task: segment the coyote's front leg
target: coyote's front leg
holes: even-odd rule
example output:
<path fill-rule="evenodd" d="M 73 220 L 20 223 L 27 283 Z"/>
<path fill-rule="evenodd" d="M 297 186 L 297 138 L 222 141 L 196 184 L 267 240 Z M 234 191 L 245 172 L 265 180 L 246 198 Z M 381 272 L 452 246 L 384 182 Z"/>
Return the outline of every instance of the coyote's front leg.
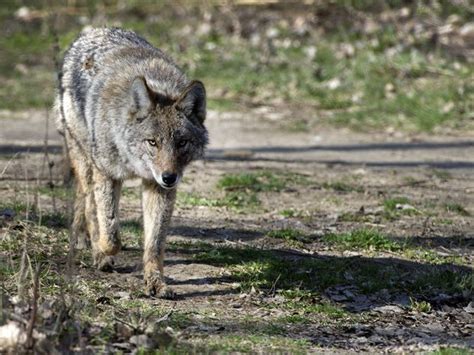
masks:
<path fill-rule="evenodd" d="M 97 169 L 93 169 L 93 194 L 94 200 L 90 202 L 94 204 L 96 209 L 97 227 L 97 232 L 91 236 L 93 249 L 94 261 L 96 265 L 99 269 L 106 270 L 110 268 L 113 262 L 111 256 L 116 254 L 121 249 L 121 243 L 118 230 L 119 224 L 118 208 L 120 196 L 121 185 L 121 181 L 113 180 L 103 175 Z"/>
<path fill-rule="evenodd" d="M 144 278 L 146 291 L 151 295 L 158 295 L 164 297 L 174 297 L 173 291 L 166 287 L 163 270 L 166 236 L 173 210 L 176 196 L 176 189 L 166 190 L 154 182 L 143 181 L 143 204 L 144 226 Z"/>

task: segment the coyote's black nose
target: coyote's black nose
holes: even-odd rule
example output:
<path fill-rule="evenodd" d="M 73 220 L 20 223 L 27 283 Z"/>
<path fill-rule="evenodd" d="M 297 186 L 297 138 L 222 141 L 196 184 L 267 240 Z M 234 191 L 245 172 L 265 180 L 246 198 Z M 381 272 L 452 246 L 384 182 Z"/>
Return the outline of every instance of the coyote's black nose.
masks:
<path fill-rule="evenodd" d="M 171 186 L 175 184 L 177 180 L 177 174 L 168 172 L 164 172 L 162 175 L 162 179 L 165 185 Z"/>

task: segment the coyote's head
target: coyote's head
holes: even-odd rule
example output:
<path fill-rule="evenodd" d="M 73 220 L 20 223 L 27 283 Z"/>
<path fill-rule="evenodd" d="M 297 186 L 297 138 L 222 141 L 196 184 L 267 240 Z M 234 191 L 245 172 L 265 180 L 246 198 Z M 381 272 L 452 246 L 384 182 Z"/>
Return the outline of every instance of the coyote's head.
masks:
<path fill-rule="evenodd" d="M 208 139 L 207 131 L 203 124 L 206 114 L 206 92 L 203 84 L 198 81 L 192 81 L 175 97 L 155 91 L 143 77 L 138 77 L 132 82 L 129 92 L 129 123 L 127 127 L 127 132 L 122 132 L 127 136 L 126 149 L 130 152 L 129 159 L 137 159 L 130 162 L 141 177 L 156 180 L 161 187 L 168 189 L 176 187 L 187 164 L 203 155 Z"/>

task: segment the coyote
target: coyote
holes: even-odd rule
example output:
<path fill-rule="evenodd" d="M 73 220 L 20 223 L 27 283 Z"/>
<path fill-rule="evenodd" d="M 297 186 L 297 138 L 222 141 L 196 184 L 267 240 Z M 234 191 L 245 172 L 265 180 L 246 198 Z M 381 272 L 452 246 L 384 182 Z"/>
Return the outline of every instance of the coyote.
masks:
<path fill-rule="evenodd" d="M 208 134 L 204 124 L 206 113 L 206 94 L 204 86 L 200 81 L 190 81 L 169 56 L 133 32 L 115 28 L 102 28 L 83 31 L 66 52 L 60 73 L 59 88 L 55 103 L 58 130 L 64 136 L 65 148 L 74 176 L 76 193 L 72 226 L 72 240 L 83 245 L 89 236 L 92 249 L 94 263 L 101 271 L 113 267 L 113 257 L 121 248 L 119 229 L 118 209 L 121 186 L 124 179 L 141 177 L 143 191 L 142 200 L 144 235 L 144 278 L 146 291 L 151 295 L 173 295 L 164 283 L 163 264 L 166 236 L 176 197 L 176 188 L 183 175 L 184 168 L 192 161 L 202 156 L 208 140 Z"/>

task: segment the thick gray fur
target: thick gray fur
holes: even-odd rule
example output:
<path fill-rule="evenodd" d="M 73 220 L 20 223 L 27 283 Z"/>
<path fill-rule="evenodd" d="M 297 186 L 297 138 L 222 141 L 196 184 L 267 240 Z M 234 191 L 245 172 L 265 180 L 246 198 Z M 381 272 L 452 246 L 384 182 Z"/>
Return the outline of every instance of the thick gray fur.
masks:
<path fill-rule="evenodd" d="M 163 261 L 166 232 L 174 205 L 177 184 L 182 176 L 185 167 L 192 161 L 202 156 L 208 140 L 207 131 L 203 124 L 206 113 L 206 96 L 203 84 L 198 81 L 190 81 L 170 57 L 133 32 L 115 28 L 99 28 L 83 31 L 65 54 L 59 88 L 55 106 L 57 114 L 58 130 L 64 135 L 66 148 L 76 181 L 76 196 L 73 229 L 75 237 L 80 240 L 85 235 L 89 235 L 92 245 L 95 263 L 102 269 L 112 266 L 110 256 L 118 252 L 120 245 L 118 229 L 118 204 L 122 180 L 130 178 L 143 178 L 143 205 L 145 238 L 144 269 L 146 286 L 150 293 L 164 292 Z M 166 176 L 174 177 L 170 183 Z"/>

